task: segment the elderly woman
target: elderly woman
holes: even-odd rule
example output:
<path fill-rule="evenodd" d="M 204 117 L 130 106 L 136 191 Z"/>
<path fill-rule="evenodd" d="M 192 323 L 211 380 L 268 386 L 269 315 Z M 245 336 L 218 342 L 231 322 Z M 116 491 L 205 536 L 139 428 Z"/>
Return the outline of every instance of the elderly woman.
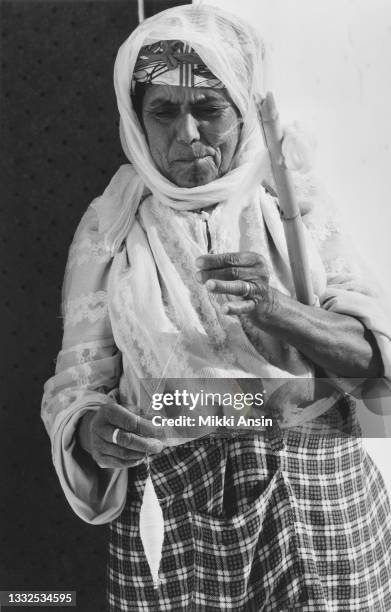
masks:
<path fill-rule="evenodd" d="M 94 200 L 83 216 L 69 254 L 63 291 L 64 337 L 54 377 L 46 383 L 42 416 L 52 442 L 53 461 L 65 494 L 76 514 L 91 524 L 111 523 L 108 576 L 108 609 L 113 610 L 302 610 L 319 612 L 391 609 L 390 510 L 382 478 L 360 443 L 353 401 L 347 393 L 323 407 L 322 423 L 337 423 L 347 436 L 319 435 L 279 429 L 267 437 L 262 432 L 245 430 L 222 436 L 214 433 L 174 444 L 141 410 L 140 379 L 218 379 L 289 380 L 277 401 L 293 407 L 297 425 L 311 414 L 311 385 L 295 385 L 299 380 L 314 381 L 320 374 L 346 389 L 350 378 L 370 379 L 390 376 L 390 328 L 375 296 L 357 282 L 344 250 L 344 242 L 324 199 L 309 178 L 297 182 L 297 194 L 303 211 L 313 284 L 319 305 L 306 306 L 296 301 L 281 219 L 266 160 L 255 104 L 256 96 L 264 92 L 262 46 L 250 26 L 217 9 L 187 5 L 163 12 L 141 24 L 120 48 L 115 65 L 115 85 L 121 121 L 121 140 L 130 164 L 121 167 L 101 197 Z M 164 514 L 164 540 L 158 582 L 153 582 L 140 536 L 139 517 L 148 473 Z"/>

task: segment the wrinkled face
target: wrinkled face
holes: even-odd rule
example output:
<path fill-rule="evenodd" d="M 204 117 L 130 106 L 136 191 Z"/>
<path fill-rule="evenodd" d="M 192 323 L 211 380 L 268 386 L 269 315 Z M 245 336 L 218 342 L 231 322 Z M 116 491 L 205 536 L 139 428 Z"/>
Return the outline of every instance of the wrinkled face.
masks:
<path fill-rule="evenodd" d="M 241 121 L 235 108 L 224 89 L 194 88 L 166 85 L 154 85 L 147 88 L 142 105 L 142 117 L 144 130 L 153 160 L 161 173 L 167 178 L 180 187 L 193 187 L 208 183 L 225 174 L 229 169 L 239 141 Z"/>

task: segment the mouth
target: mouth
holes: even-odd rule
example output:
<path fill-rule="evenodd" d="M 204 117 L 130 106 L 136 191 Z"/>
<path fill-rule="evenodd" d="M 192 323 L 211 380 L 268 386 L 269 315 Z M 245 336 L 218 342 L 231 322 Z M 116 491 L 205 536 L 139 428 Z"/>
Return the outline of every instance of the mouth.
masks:
<path fill-rule="evenodd" d="M 204 160 L 212 158 L 212 155 L 205 155 L 201 156 L 193 156 L 189 157 L 177 158 L 173 160 L 173 163 L 189 163 L 202 162 L 202 160 Z"/>

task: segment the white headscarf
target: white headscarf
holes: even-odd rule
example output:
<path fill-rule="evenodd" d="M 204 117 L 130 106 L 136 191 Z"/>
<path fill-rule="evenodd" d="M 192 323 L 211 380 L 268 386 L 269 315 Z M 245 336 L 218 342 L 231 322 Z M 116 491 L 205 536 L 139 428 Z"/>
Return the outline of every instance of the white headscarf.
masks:
<path fill-rule="evenodd" d="M 113 178 L 110 198 L 117 201 L 115 219 L 108 211 L 110 207 L 103 196 L 99 206 L 101 229 L 105 231 L 111 250 L 115 252 L 128 233 L 143 192 L 146 188 L 163 204 L 179 210 L 193 210 L 206 207 L 228 199 L 244 182 L 248 183 L 256 172 L 258 186 L 263 178 L 259 176 L 260 165 L 268 168 L 267 155 L 263 142 L 254 100 L 264 92 L 264 57 L 262 41 L 254 30 L 235 16 L 214 7 L 187 5 L 166 10 L 146 20 L 136 28 L 119 49 L 115 63 L 114 82 L 120 116 L 120 133 L 123 149 L 134 170 L 134 176 L 122 178 L 120 173 Z M 178 39 L 189 43 L 217 78 L 224 83 L 243 120 L 239 145 L 230 170 L 223 176 L 207 184 L 191 188 L 178 187 L 159 172 L 151 156 L 145 136 L 132 104 L 130 93 L 133 70 L 140 50 L 144 45 L 171 39 Z"/>

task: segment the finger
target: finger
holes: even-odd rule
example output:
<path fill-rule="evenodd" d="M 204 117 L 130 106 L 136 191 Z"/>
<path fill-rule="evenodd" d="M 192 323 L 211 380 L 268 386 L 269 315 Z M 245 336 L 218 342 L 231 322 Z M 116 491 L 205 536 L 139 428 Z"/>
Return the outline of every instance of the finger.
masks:
<path fill-rule="evenodd" d="M 135 459 L 125 460 L 106 454 L 101 454 L 96 461 L 99 467 L 108 469 L 111 468 L 118 468 L 123 469 L 137 466 L 143 462 L 145 458 L 145 455 L 140 459 Z"/>
<path fill-rule="evenodd" d="M 104 415 L 107 422 L 111 424 L 114 429 L 118 427 L 122 430 L 130 432 L 135 432 L 141 436 L 158 438 L 160 434 L 164 436 L 164 432 L 159 431 L 160 428 L 155 427 L 150 420 L 140 416 L 128 408 L 126 408 L 118 404 L 112 403 L 104 407 Z"/>
<path fill-rule="evenodd" d="M 197 267 L 202 270 L 221 268 L 233 266 L 252 266 L 256 264 L 264 264 L 264 259 L 260 254 L 253 252 L 244 252 L 235 252 L 215 254 L 208 254 L 198 257 L 195 262 Z"/>
<path fill-rule="evenodd" d="M 253 283 L 249 283 L 245 281 L 240 280 L 234 281 L 227 281 L 213 280 L 209 279 L 206 283 L 205 287 L 210 291 L 214 293 L 222 294 L 226 294 L 238 296 L 252 297 L 252 294 L 256 291 L 258 291 L 258 289 Z M 248 292 L 250 289 L 250 293 Z"/>
<path fill-rule="evenodd" d="M 264 267 L 258 264 L 256 266 L 250 267 L 242 266 L 244 267 L 236 266 L 221 268 L 215 268 L 207 270 L 199 270 L 196 275 L 198 280 L 203 283 L 210 279 L 225 280 L 245 280 L 249 281 L 254 280 L 259 280 L 264 275 Z"/>
<path fill-rule="evenodd" d="M 256 303 L 252 300 L 245 300 L 247 301 L 233 302 L 229 302 L 223 305 L 221 310 L 223 314 L 232 315 L 236 315 L 247 314 L 251 312 L 255 309 Z"/>
<path fill-rule="evenodd" d="M 140 452 L 144 454 L 147 452 L 151 454 L 159 453 L 163 450 L 164 446 L 161 440 L 155 438 L 140 436 L 133 432 L 129 432 L 119 429 L 116 439 L 117 443 L 113 444 L 113 434 L 114 430 L 112 426 L 110 425 L 101 429 L 97 434 L 102 441 L 103 442 L 112 444 L 114 447 L 121 447 L 130 450 Z"/>
<path fill-rule="evenodd" d="M 127 460 L 139 460 L 145 458 L 147 452 L 133 449 L 129 449 L 122 446 L 117 445 L 107 441 L 100 439 L 97 444 L 97 451 L 100 455 L 104 454 L 112 456 L 118 459 Z"/>

